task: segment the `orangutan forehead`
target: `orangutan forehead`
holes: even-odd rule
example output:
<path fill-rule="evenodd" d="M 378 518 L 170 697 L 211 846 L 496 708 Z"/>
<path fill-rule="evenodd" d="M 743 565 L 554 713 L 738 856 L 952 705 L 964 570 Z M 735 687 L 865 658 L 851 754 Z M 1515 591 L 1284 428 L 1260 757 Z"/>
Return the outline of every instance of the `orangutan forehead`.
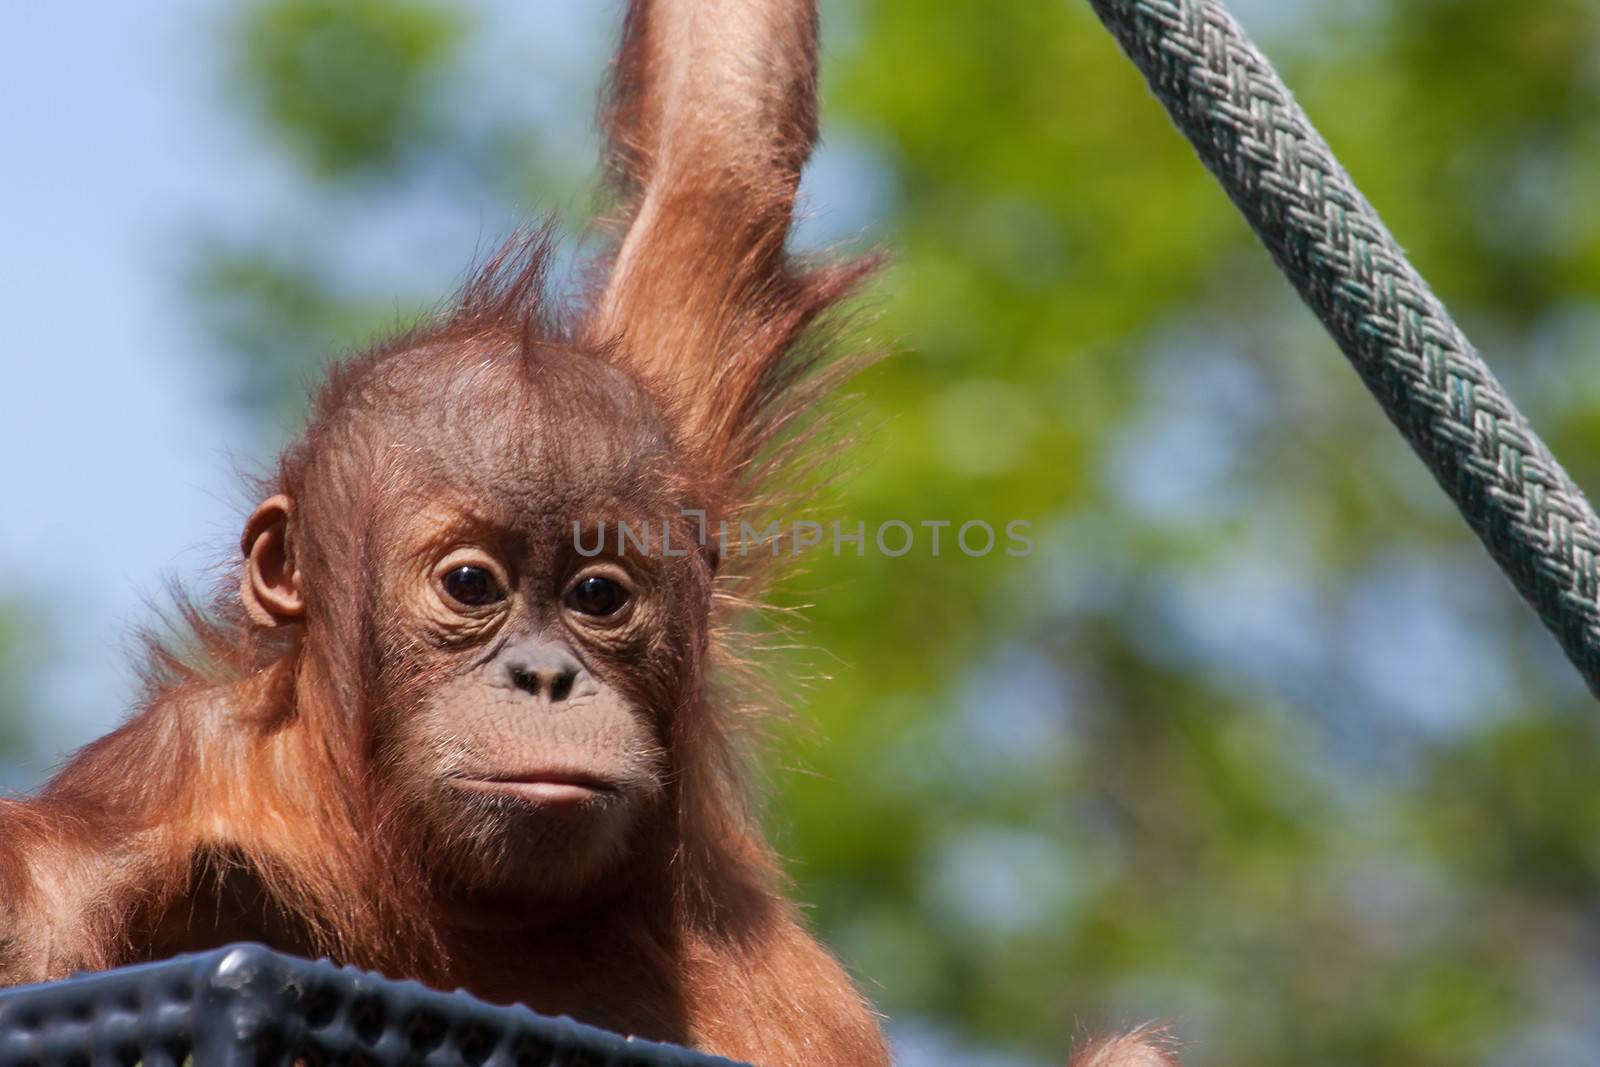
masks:
<path fill-rule="evenodd" d="M 686 481 L 671 442 L 657 419 L 639 416 L 637 398 L 573 389 L 559 379 L 545 383 L 533 382 L 518 402 L 494 411 L 475 411 L 471 405 L 453 406 L 443 399 L 428 419 L 389 427 L 385 468 L 390 479 L 405 486 L 411 499 L 451 501 L 500 527 L 524 527 L 531 523 L 672 508 Z"/>
<path fill-rule="evenodd" d="M 541 443 L 523 453 L 495 457 L 492 465 L 456 451 L 441 455 L 409 472 L 407 478 L 417 498 L 452 500 L 499 526 L 519 527 L 552 520 L 564 525 L 571 520 L 670 511 L 681 502 L 676 491 L 683 483 L 668 453 L 607 448 L 588 436 L 572 440 Z"/>
<path fill-rule="evenodd" d="M 359 391 L 349 416 L 356 425 L 372 420 L 369 430 L 398 465 L 455 481 L 483 474 L 500 489 L 536 478 L 585 481 L 658 473 L 674 451 L 672 436 L 657 402 L 635 378 L 595 355 L 575 350 L 480 345 L 457 348 L 426 347 L 386 358 Z"/>

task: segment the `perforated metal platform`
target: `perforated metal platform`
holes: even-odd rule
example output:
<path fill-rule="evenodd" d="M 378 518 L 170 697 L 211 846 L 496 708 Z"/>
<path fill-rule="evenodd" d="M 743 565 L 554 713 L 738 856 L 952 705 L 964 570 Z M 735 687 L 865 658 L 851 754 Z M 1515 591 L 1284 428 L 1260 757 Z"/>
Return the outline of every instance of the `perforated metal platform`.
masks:
<path fill-rule="evenodd" d="M 263 1067 L 291 1062 L 406 1067 L 732 1067 L 734 1062 L 675 1046 L 629 1039 L 567 1019 L 543 1017 L 525 1008 L 492 1006 L 461 992 L 444 994 L 410 981 L 392 981 L 368 972 L 290 957 L 252 943 L 45 984 L 0 990 L 0 1067 L 178 1067 L 191 1058 L 195 1067 Z"/>

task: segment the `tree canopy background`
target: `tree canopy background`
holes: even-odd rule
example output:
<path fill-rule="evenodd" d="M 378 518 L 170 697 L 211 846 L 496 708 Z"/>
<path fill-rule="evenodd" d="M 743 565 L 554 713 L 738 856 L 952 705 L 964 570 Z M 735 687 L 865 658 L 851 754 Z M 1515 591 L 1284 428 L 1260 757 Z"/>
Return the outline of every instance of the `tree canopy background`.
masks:
<path fill-rule="evenodd" d="M 1600 745 L 1592 700 L 1293 295 L 1082 2 L 838 0 L 825 8 L 824 148 L 806 178 L 813 208 L 798 243 L 891 249 L 860 335 L 892 353 L 857 379 L 843 417 L 858 439 L 821 519 L 1032 521 L 1037 547 L 1028 558 L 917 549 L 903 557 L 815 554 L 780 599 L 805 609 L 784 637 L 778 672 L 797 707 L 772 744 L 770 822 L 801 899 L 888 1016 L 904 1063 L 1059 1064 L 1078 1023 L 1172 1019 L 1193 1063 L 1428 1065 L 1600 1062 Z M 267 458 L 303 412 L 304 383 L 328 358 L 429 309 L 510 226 L 552 206 L 568 223 L 584 218 L 595 161 L 592 109 L 617 6 L 452 4 L 442 0 L 251 0 L 205 28 L 219 117 L 271 161 L 287 194 L 183 231 L 171 279 L 223 371 L 218 401 L 248 414 L 254 439 L 224 444 Z M 1254 1 L 1237 7 L 1361 185 L 1582 485 L 1600 478 L 1600 85 L 1600 8 L 1580 0 Z M 20 626 L 35 590 L 22 588 L 0 626 L 0 714 L 26 727 L 30 667 L 55 635 Z"/>

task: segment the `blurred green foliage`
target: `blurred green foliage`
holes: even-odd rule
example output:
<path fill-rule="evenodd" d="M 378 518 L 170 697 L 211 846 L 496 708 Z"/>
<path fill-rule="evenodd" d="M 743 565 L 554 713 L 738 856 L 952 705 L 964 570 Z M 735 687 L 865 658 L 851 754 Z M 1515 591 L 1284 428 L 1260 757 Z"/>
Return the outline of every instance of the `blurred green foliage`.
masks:
<path fill-rule="evenodd" d="M 893 1020 L 904 1049 L 932 1047 L 935 1062 L 1059 1063 L 1077 1024 L 1170 1018 L 1190 1045 L 1185 1062 L 1418 1065 L 1600 1061 L 1595 1013 L 1600 840 L 1600 753 L 1591 701 L 1270 265 L 1082 2 L 841 0 L 827 10 L 826 135 L 867 146 L 874 178 L 831 190 L 840 199 L 886 186 L 874 231 L 893 252 L 864 340 L 897 351 L 862 377 L 846 418 L 860 439 L 833 510 L 851 522 L 1030 519 L 1039 548 L 1027 559 L 918 550 L 902 558 L 820 554 L 782 592 L 785 604 L 808 604 L 800 652 L 779 663 L 804 705 L 775 745 L 771 825 L 817 922 Z M 1249 5 L 1307 109 L 1582 483 L 1600 481 L 1600 216 L 1586 205 L 1600 192 L 1600 10 L 1583 0 L 1524 5 L 1475 0 L 1348 4 Z M 301 163 L 307 212 L 434 181 L 441 159 L 486 123 L 481 104 L 447 91 L 497 16 L 424 0 L 257 0 L 226 40 L 260 131 Z M 240 363 L 244 397 L 263 411 L 297 394 L 303 369 L 393 320 L 393 291 L 351 272 L 334 230 L 268 235 L 234 239 L 198 258 L 197 309 Z M 550 130 L 529 128 L 534 150 L 481 155 L 483 211 L 518 211 L 514 189 L 571 199 L 586 168 L 535 162 Z M 542 70 L 535 55 L 498 76 L 531 92 Z"/>
<path fill-rule="evenodd" d="M 427 135 L 436 131 L 436 95 L 440 76 L 458 56 L 460 17 L 448 7 L 389 3 L 379 0 L 289 0 L 251 7 L 239 28 L 239 70 L 265 129 L 288 140 L 291 147 L 324 176 L 397 165 L 408 148 L 426 144 Z"/>
<path fill-rule="evenodd" d="M 232 399 L 248 412 L 286 416 L 302 412 L 308 396 L 304 388 L 327 362 L 328 337 L 357 338 L 380 327 L 393 311 L 379 300 L 354 298 L 343 293 L 324 265 L 304 249 L 279 250 L 243 242 L 213 238 L 202 241 L 194 251 L 189 288 L 204 326 L 226 351 L 248 357 L 236 361 L 237 378 Z"/>
<path fill-rule="evenodd" d="M 26 619 L 22 610 L 8 599 L 0 599 L 0 780 L 9 785 L 18 776 L 12 760 L 19 764 L 31 755 L 29 725 L 36 717 L 36 672 L 44 645 L 38 624 Z"/>

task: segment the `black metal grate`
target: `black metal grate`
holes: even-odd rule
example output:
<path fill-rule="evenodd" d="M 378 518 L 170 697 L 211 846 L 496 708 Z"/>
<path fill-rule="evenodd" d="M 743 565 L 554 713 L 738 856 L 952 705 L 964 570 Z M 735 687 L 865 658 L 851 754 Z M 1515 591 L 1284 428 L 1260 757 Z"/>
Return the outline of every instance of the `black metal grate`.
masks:
<path fill-rule="evenodd" d="M 0 1067 L 178 1067 L 192 1056 L 195 1067 L 264 1067 L 292 1062 L 387 1067 L 729 1067 L 734 1062 L 666 1044 L 630 1039 L 567 1019 L 543 1017 L 523 1007 L 492 1006 L 461 992 L 441 993 L 410 981 L 393 981 L 368 972 L 283 955 L 258 944 L 243 944 L 56 982 L 0 990 Z"/>

